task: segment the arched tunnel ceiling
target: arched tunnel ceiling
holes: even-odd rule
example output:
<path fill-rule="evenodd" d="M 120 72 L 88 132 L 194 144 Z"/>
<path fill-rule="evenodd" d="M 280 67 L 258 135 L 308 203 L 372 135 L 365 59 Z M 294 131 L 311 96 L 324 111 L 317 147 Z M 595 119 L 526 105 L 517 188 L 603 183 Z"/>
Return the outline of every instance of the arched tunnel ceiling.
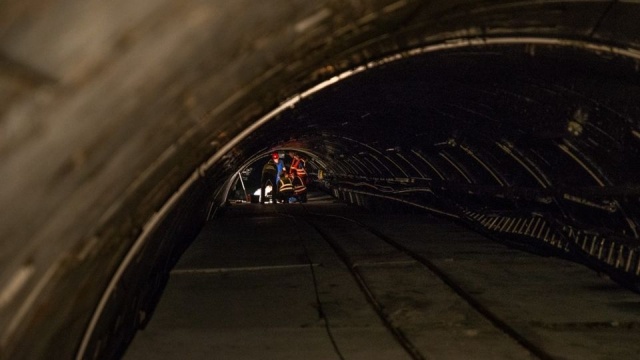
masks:
<path fill-rule="evenodd" d="M 361 142 L 382 152 L 398 148 L 435 152 L 447 147 L 454 153 L 459 144 L 475 150 L 491 160 L 498 171 L 504 175 L 506 184 L 525 185 L 532 182 L 516 161 L 506 161 L 504 145 L 517 150 L 542 169 L 550 186 L 561 187 L 633 186 L 638 170 L 629 165 L 637 161 L 640 138 L 637 133 L 638 103 L 638 75 L 633 61 L 598 54 L 570 47 L 511 45 L 463 49 L 413 57 L 386 64 L 349 77 L 318 93 L 311 95 L 282 113 L 261 131 L 250 137 L 246 149 L 253 142 L 260 145 L 275 144 L 274 140 L 291 138 L 328 156 L 349 156 L 362 150 Z M 340 144 L 339 150 L 328 143 Z"/>
<path fill-rule="evenodd" d="M 420 183 L 428 189 L 449 190 L 438 194 L 438 198 L 454 199 L 455 207 L 501 211 L 506 210 L 497 198 L 512 199 L 508 210 L 543 213 L 583 228 L 637 238 L 637 168 L 631 164 L 638 163 L 638 77 L 635 60 L 595 51 L 577 43 L 566 46 L 555 44 L 504 44 L 498 44 L 429 51 L 412 51 L 339 76 L 331 86 L 306 95 L 284 110 L 257 132 L 249 136 L 240 148 L 256 153 L 266 146 L 298 146 L 319 159 L 318 167 L 334 178 L 333 185 L 349 183 L 344 179 Z M 478 197 L 457 198 L 463 192 L 494 196 L 478 205 Z M 536 199 L 530 204 L 522 199 Z"/>
<path fill-rule="evenodd" d="M 131 330 L 112 331 L 116 313 L 134 314 L 151 306 L 174 260 L 221 200 L 214 197 L 240 166 L 273 148 L 300 147 L 310 153 L 312 165 L 327 168 L 327 184 L 339 197 L 351 194 L 413 204 L 455 215 L 481 232 L 511 230 L 523 223 L 540 234 L 554 226 L 559 235 L 586 249 L 588 240 L 621 254 L 595 262 L 632 275 L 637 258 L 639 122 L 638 91 L 639 5 L 633 1 L 338 1 L 280 1 L 261 3 L 250 1 L 31 1 L 0 3 L 0 161 L 2 215 L 0 221 L 0 354 L 37 358 L 53 351 L 69 358 L 125 342 Z M 417 197 L 410 188 L 430 191 Z M 321 84 L 328 85 L 320 91 L 308 91 Z M 366 192 L 357 183 L 371 184 Z"/>

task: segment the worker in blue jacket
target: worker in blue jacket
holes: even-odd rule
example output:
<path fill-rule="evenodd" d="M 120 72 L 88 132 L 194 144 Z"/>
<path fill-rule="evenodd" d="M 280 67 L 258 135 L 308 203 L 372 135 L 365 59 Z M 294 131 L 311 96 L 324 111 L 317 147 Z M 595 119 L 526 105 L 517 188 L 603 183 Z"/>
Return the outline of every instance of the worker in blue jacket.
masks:
<path fill-rule="evenodd" d="M 263 205 L 266 201 L 265 196 L 265 190 L 267 185 L 271 184 L 272 189 L 271 196 L 273 202 L 275 202 L 278 197 L 278 186 L 280 177 L 280 173 L 283 171 L 284 167 L 283 163 L 279 160 L 279 155 L 277 152 L 273 152 L 268 162 L 263 166 L 261 180 L 261 196 L 260 200 Z"/>

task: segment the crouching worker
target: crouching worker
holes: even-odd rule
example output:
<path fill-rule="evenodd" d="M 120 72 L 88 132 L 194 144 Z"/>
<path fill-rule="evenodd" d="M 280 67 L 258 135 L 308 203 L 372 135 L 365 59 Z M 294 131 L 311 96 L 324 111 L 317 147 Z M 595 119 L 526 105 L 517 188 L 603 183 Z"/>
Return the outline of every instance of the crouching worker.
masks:
<path fill-rule="evenodd" d="M 280 178 L 278 184 L 278 197 L 281 203 L 289 203 L 289 198 L 293 196 L 294 190 L 292 181 L 289 174 L 284 171 L 280 173 Z"/>
<path fill-rule="evenodd" d="M 307 192 L 306 186 L 303 179 L 299 176 L 298 176 L 296 171 L 292 170 L 290 174 L 291 174 L 292 179 L 292 183 L 294 191 L 294 196 L 297 200 L 298 201 L 304 204 L 307 200 L 306 196 Z"/>

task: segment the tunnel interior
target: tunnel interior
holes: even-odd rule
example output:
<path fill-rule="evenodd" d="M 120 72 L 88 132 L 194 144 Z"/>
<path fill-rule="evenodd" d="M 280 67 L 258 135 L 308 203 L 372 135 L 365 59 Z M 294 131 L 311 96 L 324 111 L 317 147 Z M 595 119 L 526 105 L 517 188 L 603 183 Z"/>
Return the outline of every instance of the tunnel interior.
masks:
<path fill-rule="evenodd" d="M 324 174 L 322 184 L 337 197 L 357 204 L 375 208 L 378 201 L 390 201 L 457 219 L 478 230 L 511 242 L 544 247 L 627 279 L 633 284 L 638 274 L 634 248 L 637 240 L 638 198 L 636 187 L 639 138 L 636 131 L 638 79 L 634 61 L 595 53 L 569 46 L 510 44 L 439 51 L 371 65 L 365 70 L 351 74 L 292 105 L 242 142 L 239 147 L 254 157 L 264 149 L 299 149 L 310 155 L 310 162 Z"/>
<path fill-rule="evenodd" d="M 1 197 L 5 210 L 20 203 L 2 219 L 3 242 L 0 307 L 1 353 L 19 357 L 44 358 L 53 351 L 63 357 L 106 358 L 116 356 L 151 316 L 172 267 L 208 219 L 224 215 L 226 200 L 239 172 L 250 167 L 256 173 L 271 151 L 304 153 L 316 186 L 340 200 L 375 211 L 426 212 L 453 220 L 500 242 L 584 264 L 637 291 L 640 274 L 639 236 L 640 212 L 640 87 L 637 16 L 640 10 L 633 2 L 511 2 L 460 1 L 446 6 L 417 1 L 323 2 L 313 5 L 298 3 L 277 10 L 208 4 L 167 5 L 160 1 L 133 9 L 128 21 L 144 23 L 132 33 L 119 29 L 127 23 L 101 24 L 120 36 L 108 56 L 98 50 L 75 59 L 73 46 L 57 52 L 35 51 L 38 35 L 62 28 L 61 21 L 92 9 L 54 12 L 41 27 L 29 26 L 28 16 L 45 11 L 34 0 L 31 7 L 0 5 L 16 18 L 1 29 L 4 92 L 15 106 L 3 108 L 2 176 L 8 180 Z M 222 39 L 219 26 L 228 24 L 213 15 L 217 11 L 230 15 L 241 14 L 238 27 L 231 30 Z M 39 130 L 30 122 L 15 131 L 16 123 L 32 115 L 41 117 L 53 130 Z M 127 77 L 132 68 L 139 69 L 136 76 Z"/>

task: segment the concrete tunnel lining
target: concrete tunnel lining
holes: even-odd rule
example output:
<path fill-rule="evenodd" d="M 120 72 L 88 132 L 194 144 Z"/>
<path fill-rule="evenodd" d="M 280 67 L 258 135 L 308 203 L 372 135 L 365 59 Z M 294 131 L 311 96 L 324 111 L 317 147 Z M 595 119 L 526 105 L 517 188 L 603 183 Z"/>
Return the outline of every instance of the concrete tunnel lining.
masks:
<path fill-rule="evenodd" d="M 65 355 L 73 354 L 108 281 L 114 281 L 115 294 L 95 332 L 85 343 L 92 352 L 126 342 L 135 329 L 112 330 L 120 314 L 128 314 L 127 321 L 149 304 L 131 304 L 136 295 L 122 293 L 151 277 L 157 280 L 152 287 L 139 290 L 146 302 L 162 287 L 162 275 L 207 218 L 207 209 L 223 202 L 213 196 L 246 159 L 270 147 L 286 146 L 288 139 L 266 139 L 258 136 L 254 145 L 241 142 L 271 109 L 290 107 L 286 100 L 352 69 L 425 45 L 437 47 L 484 45 L 517 36 L 525 42 L 555 42 L 559 48 L 580 46 L 609 59 L 629 58 L 622 66 L 637 64 L 638 34 L 633 25 L 639 6 L 630 2 L 505 2 L 491 7 L 480 1 L 462 1 L 448 6 L 410 1 L 359 4 L 331 1 L 310 5 L 301 3 L 255 16 L 268 26 L 267 36 L 259 33 L 263 28 L 251 29 L 251 18 L 242 18 L 224 52 L 217 52 L 215 47 L 198 47 L 216 38 L 205 29 L 214 30 L 222 17 L 195 14 L 219 9 L 216 4 L 169 6 L 160 1 L 138 7 L 126 25 L 139 24 L 133 33 L 117 28 L 126 24 L 116 23 L 107 33 L 123 34 L 118 48 L 82 53 L 82 46 L 50 53 L 59 58 L 55 61 L 36 50 L 43 30 L 53 36 L 61 29 L 59 21 L 69 15 L 61 9 L 50 15 L 54 20 L 41 28 L 25 26 L 24 15 L 42 12 L 35 0 L 21 9 L 8 5 L 5 17 L 15 15 L 0 31 L 3 59 L 3 76 L 10 78 L 8 89 L 18 105 L 2 113 L 5 132 L 15 136 L 3 139 L 1 172 L 8 181 L 0 196 L 5 209 L 18 203 L 14 212 L 2 215 L 2 238 L 16 240 L 3 242 L 0 315 L 3 330 L 0 347 L 5 354 L 40 357 L 54 349 Z M 9 124 L 38 115 L 55 127 L 39 131 L 32 120 L 17 132 L 9 132 Z M 637 218 L 637 198 L 631 190 L 638 185 L 630 178 L 618 191 L 633 205 L 629 213 Z M 122 280 L 112 276 L 126 257 L 145 264 L 134 270 L 121 268 Z M 637 157 L 638 124 L 636 119 L 628 148 Z M 82 124 L 82 118 L 96 119 L 78 131 L 65 133 L 64 129 Z M 225 14 L 243 13 L 242 3 L 220 11 Z M 629 99 L 626 115 L 633 120 L 638 112 Z M 153 30 L 160 29 L 158 39 L 173 39 L 165 43 L 152 41 Z M 188 27 L 175 31 L 183 18 L 191 19 Z M 76 21 L 89 29 L 79 18 L 89 10 L 77 9 Z M 148 65 L 144 54 L 162 54 Z M 150 138 L 151 131 L 158 126 L 167 130 Z M 86 289 L 70 298 L 66 289 Z M 133 68 L 141 69 L 137 76 L 124 77 Z M 87 64 L 75 72 L 70 70 L 82 60 Z M 239 38 L 254 44 L 231 45 Z M 207 60 L 218 57 L 223 60 L 207 66 Z M 176 245 L 168 234 L 184 239 Z M 168 65 L 167 76 L 156 75 Z M 38 337 L 37 346 L 24 347 Z M 110 124 L 106 117 L 121 119 Z M 32 75 L 48 81 L 32 81 Z M 157 117 L 156 110 L 169 115 Z M 179 225 L 177 219 L 191 218 Z M 47 246 L 54 237 L 56 246 Z M 64 3 L 72 9 L 73 0 Z M 80 54 L 77 60 L 67 55 Z M 199 67 L 188 66 L 197 60 Z"/>

